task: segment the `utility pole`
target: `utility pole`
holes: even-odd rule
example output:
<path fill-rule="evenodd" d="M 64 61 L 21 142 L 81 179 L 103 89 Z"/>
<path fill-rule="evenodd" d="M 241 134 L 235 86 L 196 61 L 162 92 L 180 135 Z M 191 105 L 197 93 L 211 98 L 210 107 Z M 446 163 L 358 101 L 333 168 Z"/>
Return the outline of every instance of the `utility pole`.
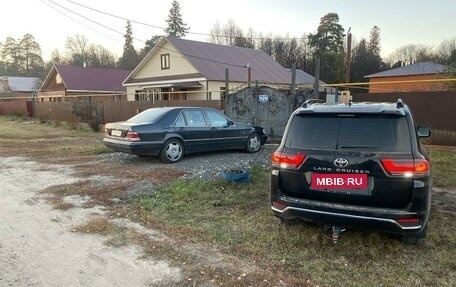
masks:
<path fill-rule="evenodd" d="M 295 100 L 295 92 L 296 74 L 296 63 L 293 63 L 292 66 L 291 73 L 291 77 L 290 94 L 292 99 Z"/>
<path fill-rule="evenodd" d="M 320 58 L 318 57 L 316 58 L 315 59 L 315 72 L 313 94 L 314 99 L 319 99 L 319 90 L 320 72 Z"/>
<path fill-rule="evenodd" d="M 227 107 L 229 91 L 229 69 L 227 68 L 225 68 L 225 86 L 224 103 L 224 110 Z"/>
<path fill-rule="evenodd" d="M 251 86 L 251 67 L 249 63 L 248 63 L 243 67 L 246 68 L 247 68 L 247 82 L 249 89 Z"/>
<path fill-rule="evenodd" d="M 345 90 L 348 91 L 349 89 L 348 85 L 350 82 L 350 74 L 351 56 L 351 50 L 352 34 L 350 33 L 351 27 L 348 29 L 347 36 L 347 49 L 346 53 L 345 72 L 345 84 L 346 82 Z"/>

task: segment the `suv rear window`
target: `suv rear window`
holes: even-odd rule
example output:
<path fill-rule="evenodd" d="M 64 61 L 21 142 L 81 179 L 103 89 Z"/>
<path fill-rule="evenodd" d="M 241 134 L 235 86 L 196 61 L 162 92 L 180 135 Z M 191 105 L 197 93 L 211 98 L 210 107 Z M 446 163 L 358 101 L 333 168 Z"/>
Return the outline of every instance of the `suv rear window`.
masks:
<path fill-rule="evenodd" d="M 332 114 L 320 115 L 296 115 L 293 119 L 286 139 L 285 146 L 292 148 L 319 149 L 344 150 L 357 149 L 381 151 L 407 152 L 411 152 L 411 144 L 408 125 L 405 117 L 399 116 L 380 116 L 341 114 Z"/>

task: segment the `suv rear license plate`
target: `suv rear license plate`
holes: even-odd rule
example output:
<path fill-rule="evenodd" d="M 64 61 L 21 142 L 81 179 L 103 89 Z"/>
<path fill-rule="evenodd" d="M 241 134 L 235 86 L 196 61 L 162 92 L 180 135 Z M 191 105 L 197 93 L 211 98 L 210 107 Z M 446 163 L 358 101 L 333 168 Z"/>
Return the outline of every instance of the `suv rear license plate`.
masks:
<path fill-rule="evenodd" d="M 323 174 L 313 173 L 311 180 L 311 189 L 319 189 L 346 190 L 348 189 L 353 190 L 361 189 L 359 190 L 367 190 L 368 186 L 367 174 Z"/>

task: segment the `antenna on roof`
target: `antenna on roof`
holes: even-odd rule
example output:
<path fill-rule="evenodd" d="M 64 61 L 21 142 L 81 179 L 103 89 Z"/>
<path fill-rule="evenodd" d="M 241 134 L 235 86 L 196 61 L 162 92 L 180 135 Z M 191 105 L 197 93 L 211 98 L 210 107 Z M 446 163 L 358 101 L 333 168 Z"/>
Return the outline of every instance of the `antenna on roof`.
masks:
<path fill-rule="evenodd" d="M 402 99 L 399 98 L 397 101 L 396 108 L 404 108 L 404 104 L 402 100 Z"/>

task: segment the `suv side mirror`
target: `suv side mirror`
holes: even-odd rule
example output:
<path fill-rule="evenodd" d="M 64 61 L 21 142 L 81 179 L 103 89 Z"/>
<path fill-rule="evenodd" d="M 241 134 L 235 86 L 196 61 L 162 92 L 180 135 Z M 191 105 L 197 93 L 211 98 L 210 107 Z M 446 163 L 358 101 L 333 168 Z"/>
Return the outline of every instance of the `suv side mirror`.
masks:
<path fill-rule="evenodd" d="M 228 120 L 227 125 L 230 126 L 234 125 L 234 122 L 230 120 Z"/>
<path fill-rule="evenodd" d="M 419 126 L 418 128 L 417 126 L 417 131 L 418 137 L 429 137 L 431 134 L 431 132 L 430 128 L 426 127 Z"/>

